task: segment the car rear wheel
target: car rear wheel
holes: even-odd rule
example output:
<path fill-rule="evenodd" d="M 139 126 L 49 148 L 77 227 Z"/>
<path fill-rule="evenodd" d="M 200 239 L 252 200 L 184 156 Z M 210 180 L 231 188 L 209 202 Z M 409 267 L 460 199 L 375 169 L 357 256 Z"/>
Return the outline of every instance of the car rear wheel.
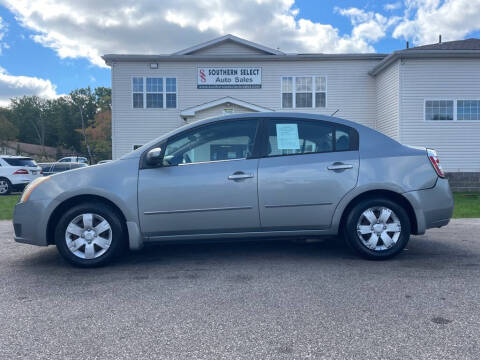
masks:
<path fill-rule="evenodd" d="M 359 255 L 369 259 L 380 260 L 390 258 L 402 251 L 409 241 L 411 225 L 408 215 L 404 208 L 395 202 L 388 199 L 377 198 L 375 199 L 367 199 L 360 202 L 353 207 L 347 217 L 344 235 L 347 242 Z"/>
<path fill-rule="evenodd" d="M 11 190 L 12 190 L 12 186 L 9 180 L 5 178 L 0 178 L 0 196 L 2 195 L 6 195 L 10 194 Z"/>
<path fill-rule="evenodd" d="M 95 267 L 104 265 L 111 261 L 123 250 L 125 243 L 125 231 L 120 217 L 116 211 L 110 206 L 102 203 L 85 203 L 76 206 L 66 212 L 60 219 L 56 227 L 55 234 L 55 242 L 60 253 L 67 261 L 74 265 L 82 267 Z"/>

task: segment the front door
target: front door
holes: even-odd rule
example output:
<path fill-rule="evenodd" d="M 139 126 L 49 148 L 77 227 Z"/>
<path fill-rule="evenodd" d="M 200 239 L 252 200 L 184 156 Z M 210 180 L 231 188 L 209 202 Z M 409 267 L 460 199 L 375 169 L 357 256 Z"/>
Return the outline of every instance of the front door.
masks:
<path fill-rule="evenodd" d="M 247 231 L 258 231 L 260 227 L 258 210 L 257 175 L 258 159 L 250 159 L 257 130 L 257 120 L 251 119 L 224 121 L 198 127 L 177 135 L 166 143 L 163 166 L 139 170 L 138 197 L 142 233 L 149 237 L 172 235 L 227 233 Z"/>
<path fill-rule="evenodd" d="M 358 135 L 355 129 L 317 120 L 283 119 L 278 120 L 272 119 L 265 120 L 265 137 L 262 141 L 267 145 L 259 164 L 258 180 L 259 194 L 259 206 L 263 230 L 294 230 L 322 229 L 330 226 L 334 210 L 344 195 L 356 185 L 359 165 L 358 142 Z"/>

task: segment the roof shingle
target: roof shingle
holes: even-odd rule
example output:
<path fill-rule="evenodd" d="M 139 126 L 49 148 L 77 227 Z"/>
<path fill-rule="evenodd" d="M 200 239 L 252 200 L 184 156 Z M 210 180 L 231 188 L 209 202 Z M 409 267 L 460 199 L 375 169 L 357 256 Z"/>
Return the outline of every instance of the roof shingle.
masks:
<path fill-rule="evenodd" d="M 414 50 L 480 50 L 480 39 L 474 38 L 470 38 L 468 39 L 455 41 L 451 41 L 439 43 L 431 44 L 420 46 L 410 48 L 405 50 L 409 51 Z"/>

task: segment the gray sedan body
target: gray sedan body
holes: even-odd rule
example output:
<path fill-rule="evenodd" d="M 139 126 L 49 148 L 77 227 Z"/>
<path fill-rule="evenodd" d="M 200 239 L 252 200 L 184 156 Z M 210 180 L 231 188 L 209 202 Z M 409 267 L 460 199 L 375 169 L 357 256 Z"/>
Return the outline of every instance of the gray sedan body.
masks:
<path fill-rule="evenodd" d="M 326 116 L 297 113 L 257 113 L 228 116 L 201 121 L 182 127 L 151 142 L 117 160 L 102 165 L 79 169 L 55 175 L 35 188 L 27 200 L 16 205 L 14 215 L 15 241 L 44 246 L 55 243 L 55 228 L 62 214 L 69 208 L 81 202 L 101 201 L 117 210 L 128 236 L 129 249 L 140 249 L 145 242 L 209 239 L 282 238 L 287 236 L 308 237 L 339 234 L 351 207 L 361 199 L 376 197 L 387 198 L 401 205 L 409 217 L 410 233 L 421 234 L 431 227 L 440 227 L 447 224 L 453 212 L 453 200 L 447 180 L 438 175 L 424 149 L 406 146 L 372 129 L 350 121 Z M 210 155 L 209 161 L 192 161 L 186 152 L 178 163 L 173 158 L 186 141 L 199 141 L 195 134 L 200 129 L 233 122 L 254 122 L 256 127 L 255 138 L 247 155 L 237 146 L 221 144 L 210 145 L 210 151 L 223 155 L 217 160 Z M 327 138 L 336 137 L 337 143 L 324 151 L 272 151 L 268 130 L 271 122 L 275 122 L 278 149 L 297 141 L 304 122 L 321 124 L 332 129 Z M 154 165 L 148 164 L 147 153 L 160 148 L 162 163 Z M 339 135 L 350 137 L 348 146 L 340 145 Z"/>

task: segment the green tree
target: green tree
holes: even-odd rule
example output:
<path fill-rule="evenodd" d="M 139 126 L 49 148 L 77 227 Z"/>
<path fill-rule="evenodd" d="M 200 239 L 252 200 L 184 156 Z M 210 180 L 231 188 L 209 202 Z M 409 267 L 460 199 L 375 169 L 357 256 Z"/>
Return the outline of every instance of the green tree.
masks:
<path fill-rule="evenodd" d="M 97 104 L 95 95 L 92 91 L 90 87 L 73 90 L 70 94 L 70 97 L 72 104 L 78 111 L 78 115 L 80 116 L 81 128 L 81 132 L 84 140 L 84 144 L 91 162 L 92 158 L 90 146 L 89 146 L 85 129 L 93 123 L 95 115 L 97 111 Z"/>
<path fill-rule="evenodd" d="M 18 133 L 18 128 L 17 128 L 2 114 L 0 114 L 0 146 L 5 146 L 7 141 L 12 141 L 17 139 Z"/>
<path fill-rule="evenodd" d="M 93 90 L 89 87 L 73 90 L 69 95 L 47 100 L 36 96 L 26 96 L 12 99 L 9 108 L 0 108 L 0 116 L 2 116 L 17 129 L 17 137 L 19 141 L 47 146 L 61 147 L 77 153 L 90 153 L 90 140 L 94 141 L 95 152 L 100 151 L 108 154 L 111 150 L 111 134 L 103 135 L 99 140 L 98 133 L 111 132 L 111 89 L 104 87 L 98 87 Z M 103 113 L 101 123 L 95 120 L 96 115 Z M 87 129 L 95 129 L 96 125 L 100 127 L 99 131 L 87 131 Z M 104 124 L 107 117 L 109 126 Z"/>
<path fill-rule="evenodd" d="M 15 98 L 11 100 L 11 106 L 12 122 L 19 128 L 19 140 L 23 142 L 38 144 L 43 146 L 45 145 L 46 119 L 43 112 L 47 101 L 37 96 L 25 96 L 20 98 Z"/>
<path fill-rule="evenodd" d="M 97 107 L 99 108 L 99 111 L 111 110 L 111 90 L 110 88 L 102 87 L 96 87 L 94 91 L 96 98 Z"/>

